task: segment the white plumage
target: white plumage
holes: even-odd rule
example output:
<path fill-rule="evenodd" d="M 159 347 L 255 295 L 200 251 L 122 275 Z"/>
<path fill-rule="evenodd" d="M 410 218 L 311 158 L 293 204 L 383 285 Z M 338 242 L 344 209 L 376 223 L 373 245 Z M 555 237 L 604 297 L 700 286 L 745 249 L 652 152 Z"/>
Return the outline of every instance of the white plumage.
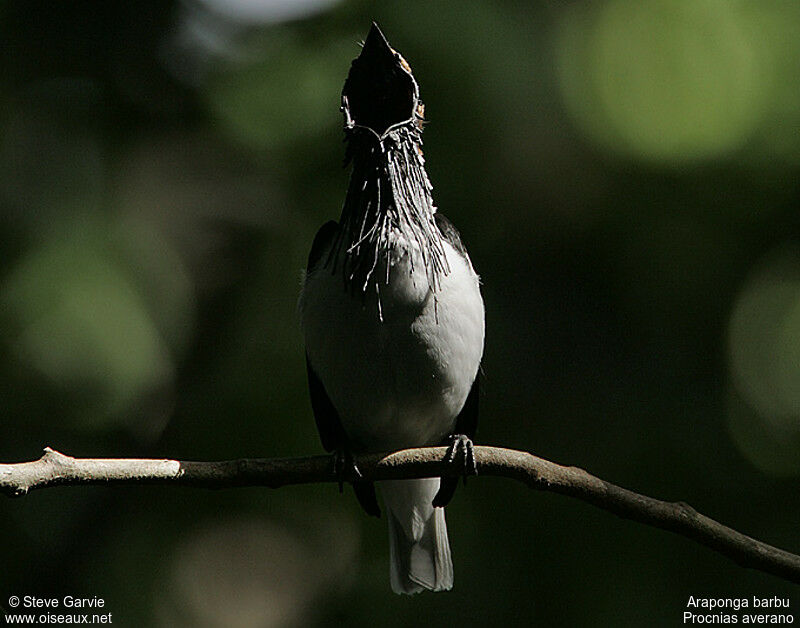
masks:
<path fill-rule="evenodd" d="M 340 417 L 354 453 L 442 444 L 453 428 L 477 375 L 484 344 L 484 310 L 477 277 L 468 258 L 443 239 L 447 272 L 441 275 L 439 288 L 433 292 L 416 244 L 397 231 L 389 235 L 389 256 L 382 258 L 363 293 L 345 289 L 342 272 L 332 272 L 330 265 L 320 264 L 306 275 L 299 303 L 308 359 Z M 385 482 L 380 487 L 389 520 L 392 588 L 397 592 L 413 593 L 423 589 L 442 590 L 452 587 L 453 573 L 443 508 L 435 508 L 430 504 L 439 487 L 439 478 Z M 327 260 L 330 242 L 321 257 Z"/>

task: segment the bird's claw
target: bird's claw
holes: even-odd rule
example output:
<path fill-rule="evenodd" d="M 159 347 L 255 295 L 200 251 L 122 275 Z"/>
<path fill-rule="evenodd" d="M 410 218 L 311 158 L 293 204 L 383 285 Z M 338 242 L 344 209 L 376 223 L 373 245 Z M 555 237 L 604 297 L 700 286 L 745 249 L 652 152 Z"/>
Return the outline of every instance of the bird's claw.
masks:
<path fill-rule="evenodd" d="M 338 481 L 339 488 L 339 492 L 343 493 L 343 486 L 344 482 L 351 482 L 359 480 L 363 477 L 352 453 L 347 449 L 337 449 L 333 454 L 333 459 L 332 464 L 333 468 L 333 472 Z"/>
<path fill-rule="evenodd" d="M 462 463 L 461 476 L 465 485 L 468 475 L 478 475 L 478 470 L 474 452 L 474 445 L 468 436 L 461 434 L 454 434 L 449 437 L 450 443 L 446 452 L 444 461 L 449 465 L 460 464 L 458 458 L 460 453 Z M 458 484 L 458 476 L 447 475 L 441 478 L 440 487 L 432 502 L 433 507 L 444 507 L 450 502 Z"/>
<path fill-rule="evenodd" d="M 463 476 L 464 482 L 466 485 L 466 479 L 468 475 L 478 475 L 478 469 L 474 451 L 474 446 L 472 440 L 467 436 L 463 434 L 455 434 L 450 436 L 451 441 L 448 447 L 445 459 L 448 464 L 452 464 L 456 463 L 457 455 L 461 454 L 463 461 Z"/>

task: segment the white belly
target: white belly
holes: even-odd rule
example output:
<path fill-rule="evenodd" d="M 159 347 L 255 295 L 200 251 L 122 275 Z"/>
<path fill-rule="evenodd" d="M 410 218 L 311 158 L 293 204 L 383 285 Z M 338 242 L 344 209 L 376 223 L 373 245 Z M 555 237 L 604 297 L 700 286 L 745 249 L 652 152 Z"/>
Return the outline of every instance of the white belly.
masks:
<path fill-rule="evenodd" d="M 345 290 L 341 272 L 331 273 L 329 268 L 320 269 L 306 277 L 300 303 L 302 322 L 309 359 L 339 414 L 354 451 L 372 451 L 438 444 L 451 432 L 476 376 L 483 350 L 484 334 L 484 311 L 478 277 L 464 258 L 444 241 L 450 273 L 441 277 L 441 286 L 435 295 L 430 291 L 425 270 L 416 255 L 413 266 L 405 250 L 395 255 L 391 263 L 389 284 L 385 284 L 385 268 L 378 268 L 365 294 Z M 380 291 L 380 311 L 375 286 L 376 280 Z"/>

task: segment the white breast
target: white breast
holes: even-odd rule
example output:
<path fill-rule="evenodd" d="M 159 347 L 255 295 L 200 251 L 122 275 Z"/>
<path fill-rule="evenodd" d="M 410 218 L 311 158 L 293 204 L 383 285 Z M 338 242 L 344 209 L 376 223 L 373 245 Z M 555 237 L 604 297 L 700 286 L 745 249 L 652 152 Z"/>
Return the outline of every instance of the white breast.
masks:
<path fill-rule="evenodd" d="M 429 288 L 426 272 L 414 248 L 398 247 L 391 261 L 388 286 L 385 282 L 385 267 L 376 269 L 375 278 L 364 294 L 345 291 L 341 272 L 331 273 L 330 268 L 320 268 L 306 277 L 300 303 L 302 323 L 309 359 L 339 414 L 344 428 L 355 451 L 394 449 L 440 443 L 453 429 L 456 416 L 464 404 L 478 370 L 484 344 L 484 310 L 477 276 L 466 259 L 444 241 L 449 273 L 442 276 L 440 289 L 434 295 Z"/>

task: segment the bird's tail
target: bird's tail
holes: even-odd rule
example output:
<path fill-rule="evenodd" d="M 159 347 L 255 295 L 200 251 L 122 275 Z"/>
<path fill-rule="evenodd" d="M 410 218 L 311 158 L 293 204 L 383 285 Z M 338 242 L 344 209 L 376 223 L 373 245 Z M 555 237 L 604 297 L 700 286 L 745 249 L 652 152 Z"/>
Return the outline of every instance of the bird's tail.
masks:
<path fill-rule="evenodd" d="M 385 505 L 389 528 L 390 546 L 390 580 L 393 591 L 402 594 L 413 594 L 425 589 L 433 591 L 450 590 L 453 584 L 453 568 L 443 508 L 434 508 L 431 503 L 439 488 L 440 480 L 436 478 L 426 479 L 386 481 L 381 483 L 381 491 Z"/>

